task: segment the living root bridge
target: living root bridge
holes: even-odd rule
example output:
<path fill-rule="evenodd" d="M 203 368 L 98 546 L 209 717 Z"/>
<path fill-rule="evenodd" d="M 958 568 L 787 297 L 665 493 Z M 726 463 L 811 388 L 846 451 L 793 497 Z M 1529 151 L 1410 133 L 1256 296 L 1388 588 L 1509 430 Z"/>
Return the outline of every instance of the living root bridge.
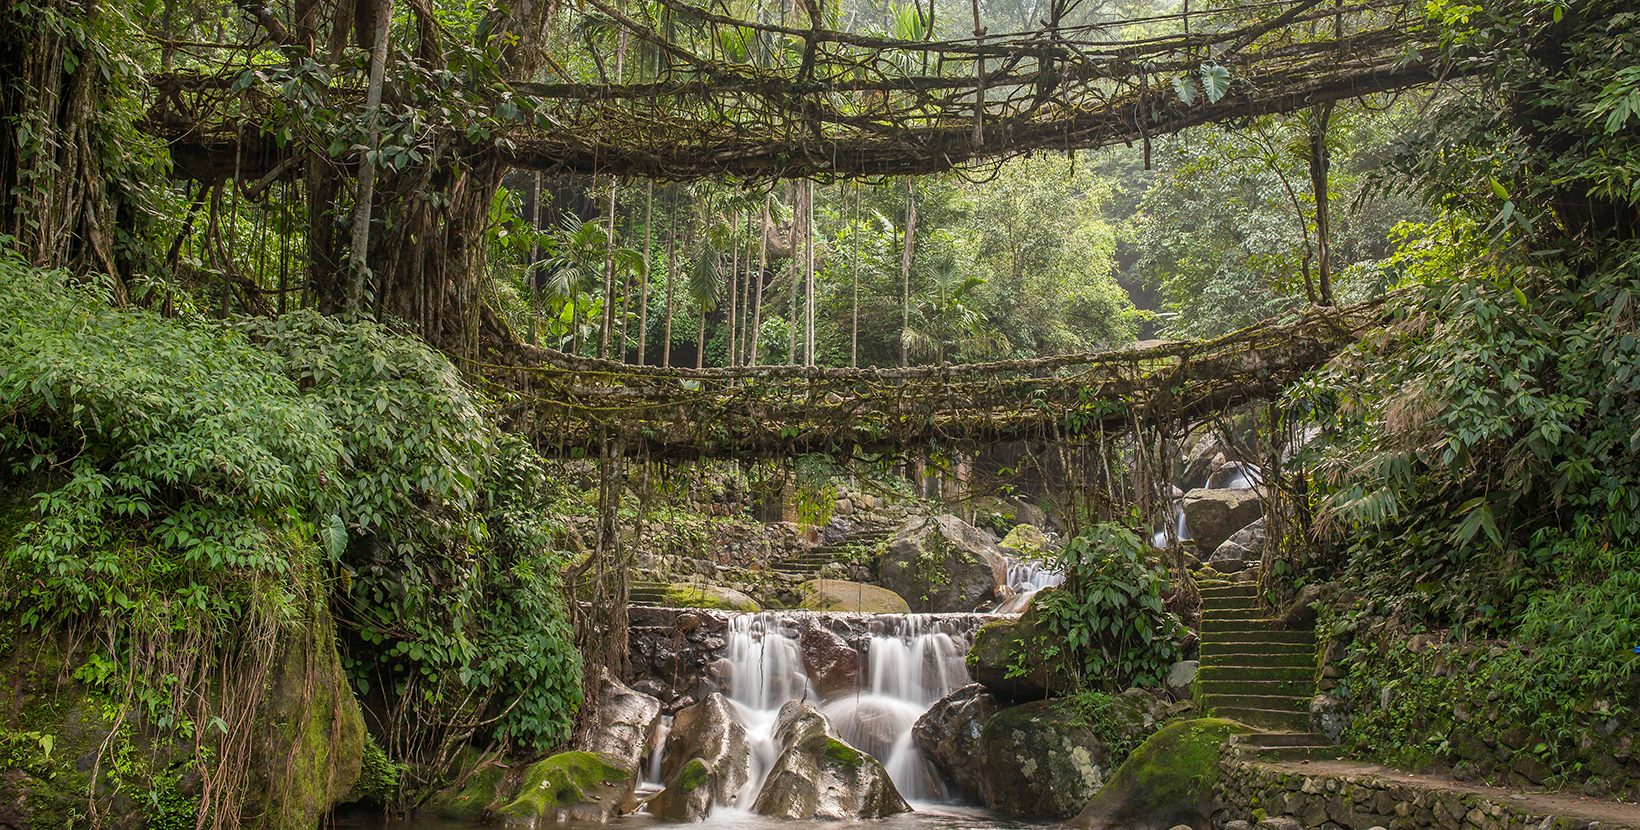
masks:
<path fill-rule="evenodd" d="M 543 453 L 597 455 L 606 441 L 623 452 L 683 460 L 706 457 L 779 457 L 821 452 L 899 453 L 918 446 L 969 447 L 1014 440 L 1061 442 L 1099 433 L 1147 426 L 1171 431 L 1247 401 L 1271 397 L 1381 322 L 1380 301 L 1343 308 L 1313 308 L 1291 323 L 1264 322 L 1212 341 L 1176 341 L 1106 352 L 994 363 L 879 369 L 772 366 L 699 370 L 637 367 L 532 348 L 514 354 L 519 365 L 481 367 L 492 393 L 504 401 L 509 427 L 529 435 Z"/>

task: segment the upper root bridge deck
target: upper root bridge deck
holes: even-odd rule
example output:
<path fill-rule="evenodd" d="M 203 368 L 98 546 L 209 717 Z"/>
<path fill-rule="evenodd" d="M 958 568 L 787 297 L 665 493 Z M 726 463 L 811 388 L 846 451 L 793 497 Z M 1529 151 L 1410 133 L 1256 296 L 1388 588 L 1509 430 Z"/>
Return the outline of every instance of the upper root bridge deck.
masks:
<path fill-rule="evenodd" d="M 880 369 L 773 366 L 694 370 L 641 367 L 532 349 L 514 355 L 515 365 L 488 364 L 482 370 L 511 427 L 531 436 L 541 450 L 551 453 L 610 451 L 670 458 L 787 456 L 817 452 L 895 453 L 922 446 L 969 447 L 1010 440 L 1065 441 L 1106 431 L 1145 427 L 1177 428 L 1246 401 L 1271 397 L 1312 368 L 1320 366 L 1381 321 L 1379 303 L 1343 308 L 1313 308 L 1294 322 L 1259 324 L 1215 340 L 1167 342 L 1107 352 L 995 363 Z"/>

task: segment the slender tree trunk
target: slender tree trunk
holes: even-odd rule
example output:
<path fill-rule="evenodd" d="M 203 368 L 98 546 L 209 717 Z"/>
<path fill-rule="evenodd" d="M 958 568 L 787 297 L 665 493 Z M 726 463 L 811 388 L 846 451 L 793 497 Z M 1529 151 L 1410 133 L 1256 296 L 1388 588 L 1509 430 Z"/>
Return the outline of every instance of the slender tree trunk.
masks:
<path fill-rule="evenodd" d="M 801 196 L 802 180 L 792 184 L 792 223 L 789 234 L 791 284 L 788 294 L 788 316 L 789 324 L 787 365 L 796 365 L 798 361 L 797 336 L 799 319 L 798 302 L 798 287 L 800 280 L 800 270 L 803 259 L 799 253 L 799 229 L 802 223 L 801 211 L 802 201 Z"/>
<path fill-rule="evenodd" d="M 706 322 L 707 312 L 706 308 L 703 304 L 699 309 L 700 321 L 697 342 L 697 359 L 695 368 L 699 369 L 704 367 L 704 349 L 706 330 Z"/>
<path fill-rule="evenodd" d="M 1312 107 L 1312 130 L 1309 139 L 1309 168 L 1316 209 L 1317 245 L 1318 258 L 1317 279 L 1319 284 L 1320 304 L 1326 306 L 1334 305 L 1331 282 L 1329 179 L 1330 154 L 1326 144 L 1326 135 L 1333 109 L 1332 101 Z"/>
<path fill-rule="evenodd" d="M 769 218 L 769 206 L 773 194 L 766 194 L 758 226 L 759 244 L 759 258 L 755 278 L 756 290 L 753 296 L 753 310 L 750 336 L 749 365 L 754 366 L 758 365 L 759 338 L 766 263 L 767 263 L 767 234 Z"/>
<path fill-rule="evenodd" d="M 909 328 L 909 310 L 910 302 L 909 279 L 911 265 L 913 260 L 916 231 L 916 194 L 913 179 L 907 178 L 908 206 L 902 256 L 902 328 L 899 336 L 901 365 L 909 365 L 907 345 L 905 341 L 905 333 Z"/>
<path fill-rule="evenodd" d="M 733 367 L 737 365 L 738 307 L 737 303 L 739 294 L 738 273 L 740 266 L 740 256 L 739 233 L 740 214 L 737 208 L 731 215 L 731 265 L 728 276 L 727 283 L 729 305 L 727 313 L 727 331 L 726 342 L 728 366 Z"/>
<path fill-rule="evenodd" d="M 651 274 L 652 274 L 651 259 L 654 182 L 650 181 L 647 185 L 645 215 L 644 268 L 642 285 L 640 293 L 640 320 L 637 350 L 637 365 L 644 365 L 646 361 L 648 310 L 648 302 Z"/>
<path fill-rule="evenodd" d="M 851 268 L 852 278 L 852 299 L 850 368 L 857 368 L 858 333 L 859 317 L 859 290 L 858 275 L 859 253 L 859 220 L 860 196 L 857 185 L 851 185 L 854 192 L 853 226 L 851 230 L 853 245 Z"/>
<path fill-rule="evenodd" d="M 359 173 L 349 261 L 351 280 L 346 311 L 357 315 L 361 307 L 365 279 L 368 272 L 369 233 L 376 174 L 376 155 L 380 140 L 379 110 L 387 56 L 392 0 L 380 0 L 377 7 L 365 110 L 367 126 L 367 148 Z"/>
<path fill-rule="evenodd" d="M 806 246 L 805 269 L 805 364 L 811 366 L 816 364 L 815 307 L 815 257 L 814 184 L 811 180 L 805 186 L 805 234 Z"/>
<path fill-rule="evenodd" d="M 615 237 L 616 233 L 615 218 L 616 176 L 610 175 L 607 214 L 607 230 L 608 234 L 606 248 L 604 304 L 601 325 L 600 339 L 597 354 L 598 358 L 608 358 L 614 319 L 615 292 L 614 259 Z"/>
<path fill-rule="evenodd" d="M 541 193 L 542 175 L 538 170 L 534 175 L 532 191 L 531 229 L 532 235 L 531 248 L 525 274 L 529 313 L 528 342 L 533 346 L 538 345 L 537 328 L 541 312 L 539 287 L 537 283 L 536 264 L 539 260 L 539 238 L 541 219 Z"/>
<path fill-rule="evenodd" d="M 669 222 L 667 262 L 667 297 L 666 301 L 662 366 L 670 368 L 670 353 L 672 338 L 672 327 L 674 312 L 677 234 L 675 226 Z M 672 185 L 672 219 L 675 224 L 677 203 L 676 192 L 676 185 Z"/>

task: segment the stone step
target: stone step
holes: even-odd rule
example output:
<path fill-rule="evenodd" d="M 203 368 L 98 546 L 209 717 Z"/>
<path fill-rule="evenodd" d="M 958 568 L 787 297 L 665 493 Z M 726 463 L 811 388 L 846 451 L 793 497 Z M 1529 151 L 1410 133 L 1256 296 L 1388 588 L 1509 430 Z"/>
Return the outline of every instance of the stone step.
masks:
<path fill-rule="evenodd" d="M 1256 598 L 1258 594 L 1256 586 L 1250 583 L 1207 583 L 1199 586 L 1199 593 L 1205 602 L 1222 598 L 1241 597 Z"/>
<path fill-rule="evenodd" d="M 1262 759 L 1287 762 L 1325 760 L 1338 760 L 1348 755 L 1349 746 L 1319 745 L 1272 748 L 1260 750 L 1259 754 Z"/>
<path fill-rule="evenodd" d="M 1330 741 L 1323 734 L 1310 732 L 1273 732 L 1249 733 L 1238 738 L 1239 744 L 1261 748 L 1305 747 L 1314 746 L 1331 746 Z"/>
<path fill-rule="evenodd" d="M 1204 707 L 1215 710 L 1227 708 L 1293 712 L 1308 713 L 1311 696 L 1240 694 L 1202 694 L 1199 699 Z"/>
<path fill-rule="evenodd" d="M 1311 654 L 1315 651 L 1315 644 L 1300 639 L 1282 640 L 1253 640 L 1242 637 L 1226 637 L 1206 640 L 1201 647 L 1204 655 L 1216 655 L 1243 654 L 1249 655 L 1268 654 L 1274 655 Z"/>
<path fill-rule="evenodd" d="M 1283 630 L 1278 622 L 1267 618 L 1234 618 L 1226 619 L 1204 618 L 1202 624 L 1204 637 L 1210 637 L 1216 634 L 1224 634 L 1244 632 L 1267 632 Z"/>
<path fill-rule="evenodd" d="M 1248 601 L 1238 601 L 1238 604 L 1220 603 L 1204 603 L 1202 611 L 1205 618 L 1248 618 L 1267 619 L 1271 617 L 1269 611 L 1256 603 Z"/>
<path fill-rule="evenodd" d="M 1303 697 L 1307 700 L 1315 695 L 1315 685 L 1313 679 L 1307 678 L 1237 680 L 1215 679 L 1198 679 L 1199 693 L 1205 695 L 1218 695 L 1227 694 L 1294 697 Z"/>
<path fill-rule="evenodd" d="M 1309 713 L 1280 710 L 1273 711 L 1251 708 L 1229 707 L 1217 707 L 1212 709 L 1215 716 L 1235 720 L 1253 726 L 1282 730 L 1300 730 L 1309 728 Z"/>
<path fill-rule="evenodd" d="M 1274 666 L 1256 662 L 1242 663 L 1233 663 L 1222 661 L 1216 661 L 1209 665 L 1204 665 L 1199 669 L 1197 677 L 1202 682 L 1300 682 L 1313 683 L 1315 671 L 1313 665 L 1288 666 Z"/>
<path fill-rule="evenodd" d="M 1280 629 L 1247 630 L 1235 631 L 1214 631 L 1210 629 L 1203 631 L 1203 643 L 1221 642 L 1226 643 L 1270 643 L 1305 644 L 1314 646 L 1314 631 L 1296 631 Z"/>

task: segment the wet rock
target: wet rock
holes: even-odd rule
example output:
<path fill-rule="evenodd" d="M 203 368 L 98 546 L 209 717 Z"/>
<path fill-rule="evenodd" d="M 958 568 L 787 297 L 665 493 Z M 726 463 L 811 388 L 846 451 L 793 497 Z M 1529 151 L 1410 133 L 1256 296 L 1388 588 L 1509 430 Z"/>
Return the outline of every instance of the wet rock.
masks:
<path fill-rule="evenodd" d="M 638 804 L 633 794 L 647 751 L 646 743 L 662 706 L 656 698 L 633 690 L 616 681 L 605 668 L 601 669 L 598 710 L 598 726 L 587 749 L 613 766 L 626 770 L 626 786 L 608 815 L 635 810 Z"/>
<path fill-rule="evenodd" d="M 984 802 L 984 782 L 980 764 L 980 735 L 985 724 L 1007 705 L 976 682 L 957 690 L 938 701 L 915 722 L 912 733 L 913 742 L 957 794 L 965 799 L 980 803 Z"/>
<path fill-rule="evenodd" d="M 663 755 L 662 777 L 669 791 L 678 786 L 685 767 L 698 761 L 710 778 L 709 782 L 696 778 L 670 796 L 669 804 L 680 811 L 694 810 L 694 796 L 685 796 L 705 786 L 710 804 L 734 804 L 749 780 L 749 747 L 746 730 L 736 716 L 732 704 L 721 694 L 714 693 L 675 714 Z"/>
<path fill-rule="evenodd" d="M 1074 815 L 1102 788 L 1113 764 L 1102 741 L 1094 735 L 1076 709 L 1065 700 L 1043 700 L 1005 709 L 993 715 L 980 730 L 980 763 L 984 802 L 988 808 L 1019 814 L 1061 818 Z"/>
<path fill-rule="evenodd" d="M 845 639 L 811 618 L 805 625 L 799 637 L 799 643 L 805 668 L 816 689 L 824 698 L 856 690 L 860 684 L 860 655 Z"/>
<path fill-rule="evenodd" d="M 880 763 L 869 755 L 843 742 L 818 708 L 804 701 L 790 701 L 780 709 L 774 735 L 781 752 L 768 774 L 752 810 L 758 814 L 778 818 L 825 819 L 878 818 L 911 810 L 898 792 Z"/>
<path fill-rule="evenodd" d="M 799 592 L 802 596 L 801 607 L 806 610 L 844 612 L 879 613 L 908 613 L 910 608 L 905 599 L 891 590 L 877 586 L 840 580 L 820 579 L 806 582 L 799 586 Z"/>
<path fill-rule="evenodd" d="M 499 809 L 497 815 L 503 824 L 510 827 L 532 828 L 577 821 L 605 822 L 617 814 L 630 799 L 632 770 L 614 763 L 615 759 L 597 752 L 573 751 L 552 756 L 526 768 L 516 799 Z"/>
<path fill-rule="evenodd" d="M 756 602 L 743 593 L 724 586 L 687 583 L 675 583 L 667 589 L 666 600 L 667 604 L 674 607 L 719 609 L 744 612 L 757 612 L 761 609 Z"/>
<path fill-rule="evenodd" d="M 903 526 L 882 558 L 878 570 L 880 583 L 905 599 L 914 612 L 970 611 L 982 604 L 999 601 L 999 589 L 1006 580 L 1006 559 L 1000 548 L 984 539 L 978 530 L 955 516 L 942 516 L 912 519 Z"/>
<path fill-rule="evenodd" d="M 1249 732 L 1247 727 L 1221 718 L 1174 722 L 1150 737 L 1120 765 L 1104 787 L 1068 825 L 1089 830 L 1159 830 L 1183 823 L 1197 830 L 1211 830 L 1211 818 L 1217 807 L 1213 790 L 1219 779 L 1219 748 L 1231 735 Z"/>
<path fill-rule="evenodd" d="M 1254 563 L 1261 560 L 1266 542 L 1266 520 L 1262 517 L 1236 532 L 1211 551 L 1207 561 L 1221 571 L 1217 563 L 1228 562 Z"/>
<path fill-rule="evenodd" d="M 1074 673 L 1062 656 L 1047 657 L 1045 646 L 1054 639 L 1037 621 L 1034 601 L 1018 619 L 1001 619 L 986 624 L 976 632 L 967 663 L 974 679 L 992 691 L 1020 700 L 1040 699 L 1051 693 L 1069 690 L 1074 683 Z M 1056 589 L 1049 588 L 1035 595 L 1040 599 Z"/>
<path fill-rule="evenodd" d="M 647 811 L 663 821 L 684 822 L 701 821 L 709 815 L 718 802 L 715 793 L 718 782 L 717 777 L 700 758 L 692 758 L 683 765 L 674 779 L 647 803 Z"/>
<path fill-rule="evenodd" d="M 1198 551 L 1214 551 L 1233 534 L 1262 517 L 1262 502 L 1255 490 L 1251 488 L 1214 490 L 1200 489 L 1188 491 L 1181 502 L 1186 522 Z"/>

